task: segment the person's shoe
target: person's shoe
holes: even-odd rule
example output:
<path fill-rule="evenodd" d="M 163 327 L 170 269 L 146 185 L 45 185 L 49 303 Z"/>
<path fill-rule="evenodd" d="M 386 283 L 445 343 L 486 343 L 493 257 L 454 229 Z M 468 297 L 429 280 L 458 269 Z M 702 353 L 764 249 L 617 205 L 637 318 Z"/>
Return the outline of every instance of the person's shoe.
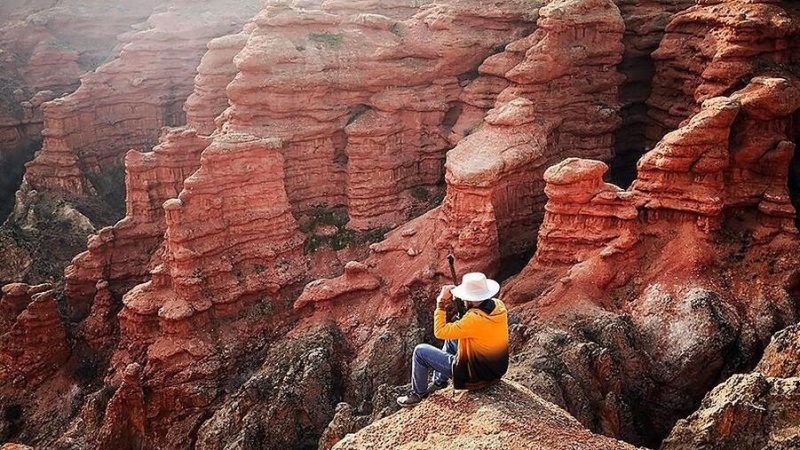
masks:
<path fill-rule="evenodd" d="M 445 388 L 449 385 L 447 381 L 439 382 L 435 381 L 428 385 L 428 393 L 431 393 Z"/>
<path fill-rule="evenodd" d="M 402 396 L 397 399 L 397 403 L 402 407 L 409 407 L 414 406 L 422 401 L 427 395 L 421 396 L 412 391 L 411 393 L 406 396 Z"/>

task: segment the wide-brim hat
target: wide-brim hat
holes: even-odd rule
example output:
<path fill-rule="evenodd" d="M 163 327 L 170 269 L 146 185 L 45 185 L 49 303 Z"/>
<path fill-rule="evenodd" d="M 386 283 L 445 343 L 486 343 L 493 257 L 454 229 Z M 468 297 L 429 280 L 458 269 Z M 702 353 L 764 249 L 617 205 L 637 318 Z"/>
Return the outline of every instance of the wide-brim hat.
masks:
<path fill-rule="evenodd" d="M 493 280 L 487 278 L 485 274 L 478 272 L 474 272 L 463 275 L 462 283 L 451 290 L 454 296 L 466 301 L 476 302 L 492 298 L 499 292 L 500 288 L 499 283 Z"/>

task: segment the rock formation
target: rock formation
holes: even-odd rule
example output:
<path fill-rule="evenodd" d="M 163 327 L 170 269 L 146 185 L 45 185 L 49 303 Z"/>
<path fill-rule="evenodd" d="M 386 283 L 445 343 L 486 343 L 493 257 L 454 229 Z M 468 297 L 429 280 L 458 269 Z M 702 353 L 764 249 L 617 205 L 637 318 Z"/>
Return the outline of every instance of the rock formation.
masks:
<path fill-rule="evenodd" d="M 125 153 L 129 148 L 148 149 L 156 145 L 159 129 L 166 125 L 179 125 L 184 119 L 181 107 L 193 88 L 192 79 L 184 74 L 193 73 L 210 40 L 237 29 L 253 12 L 254 6 L 247 2 L 231 2 L 219 1 L 206 3 L 198 10 L 196 5 L 175 0 L 169 9 L 152 14 L 143 30 L 121 37 L 120 54 L 118 58 L 102 66 L 94 73 L 82 79 L 80 88 L 69 96 L 47 104 L 44 108 L 45 118 L 45 141 L 42 151 L 27 167 L 25 180 L 30 189 L 53 190 L 79 195 L 87 195 L 102 187 L 93 185 L 86 177 L 121 163 Z"/>
<path fill-rule="evenodd" d="M 75 319 L 86 317 L 95 292 L 95 284 L 100 280 L 105 280 L 109 284 L 114 295 L 118 299 L 133 286 L 146 280 L 152 259 L 157 258 L 166 225 L 163 202 L 177 195 L 183 187 L 183 181 L 199 166 L 200 152 L 211 142 L 192 129 L 165 129 L 160 142 L 149 154 L 131 150 L 126 157 L 127 183 L 126 204 L 127 214 L 125 218 L 112 227 L 104 228 L 89 238 L 87 251 L 75 257 L 72 263 L 65 272 L 67 294 Z"/>
<path fill-rule="evenodd" d="M 676 128 L 681 122 L 697 112 L 699 105 L 706 99 L 730 94 L 741 87 L 743 81 L 753 76 L 782 70 L 798 61 L 794 46 L 800 30 L 795 19 L 796 11 L 790 2 L 758 1 L 748 2 L 734 1 L 703 2 L 677 14 L 670 22 L 660 46 L 652 55 L 656 68 L 651 97 L 646 101 L 649 106 L 648 115 L 652 121 L 647 134 L 649 143 L 655 143 L 667 132 Z"/>
<path fill-rule="evenodd" d="M 545 171 L 544 179 L 547 184 L 544 190 L 549 200 L 545 208 L 545 219 L 539 230 L 536 258 L 539 262 L 574 263 L 586 259 L 586 253 L 604 247 L 604 255 L 627 250 L 637 242 L 637 226 L 638 213 L 631 194 L 603 181 L 603 177 L 609 168 L 603 162 L 569 158 Z"/>
<path fill-rule="evenodd" d="M 19 297 L 27 301 L 22 312 L 14 319 L 13 324 L 0 338 L 0 385 L 7 394 L 9 389 L 22 389 L 35 387 L 60 367 L 69 356 L 69 350 L 66 333 L 52 290 L 37 293 L 41 287 L 11 286 L 13 287 L 4 289 L 2 303 L 5 308 L 19 306 Z"/>
<path fill-rule="evenodd" d="M 121 385 L 108 403 L 105 413 L 103 424 L 99 431 L 96 444 L 98 448 L 116 448 L 122 450 L 128 449 L 133 450 L 143 448 L 146 422 L 145 414 L 144 395 L 141 383 L 142 367 L 135 363 L 126 367 Z"/>
<path fill-rule="evenodd" d="M 797 379 L 798 326 L 794 325 L 776 334 L 753 373 L 734 375 L 706 395 L 698 411 L 678 423 L 662 446 L 664 450 L 679 449 L 708 448 L 712 449 L 757 448 L 792 448 L 800 444 L 800 438 L 796 431 L 797 399 L 800 394 L 800 384 Z"/>
<path fill-rule="evenodd" d="M 253 28 L 253 24 L 248 24 L 242 32 L 214 39 L 208 43 L 208 50 L 201 60 L 197 70 L 198 74 L 195 78 L 194 91 L 188 98 L 184 106 L 187 127 L 194 129 L 201 135 L 209 135 L 216 129 L 215 118 L 228 107 L 228 99 L 225 89 L 235 76 L 237 72 L 233 59 L 245 46 L 250 32 Z"/>
<path fill-rule="evenodd" d="M 84 2 L 79 5 L 67 2 L 12 3 L 2 5 L 5 13 L 0 16 L 0 80 L 0 164 L 4 169 L 0 190 L 0 218 L 5 219 L 14 201 L 13 195 L 22 179 L 23 164 L 33 157 L 33 152 L 40 144 L 44 118 L 41 104 L 73 91 L 79 84 L 79 79 L 85 72 L 93 70 L 111 54 L 116 43 L 116 36 L 129 30 L 130 25 L 143 21 L 162 0 L 147 0 L 122 6 L 113 2 Z"/>
<path fill-rule="evenodd" d="M 415 448 L 459 449 L 487 449 L 530 448 L 554 450 L 559 449 L 634 449 L 631 445 L 592 434 L 561 409 L 535 395 L 519 384 L 504 381 L 478 393 L 440 391 L 414 408 L 404 410 L 374 423 L 355 434 L 348 435 L 333 448 L 334 450 L 384 448 L 410 449 Z"/>
<path fill-rule="evenodd" d="M 185 119 L 182 107 L 193 86 L 192 77 L 210 40 L 238 30 L 258 9 L 258 1 L 238 2 L 219 0 L 201 5 L 175 0 L 164 9 L 153 12 L 146 23 L 120 37 L 119 56 L 82 78 L 80 87 L 69 96 L 58 98 L 41 106 L 44 116 L 43 147 L 34 160 L 27 164 L 23 182 L 17 194 L 16 210 L 39 210 L 38 217 L 20 219 L 16 213 L 6 225 L 3 246 L 39 259 L 39 253 L 47 251 L 47 243 L 37 243 L 37 234 L 49 234 L 48 223 L 39 217 L 51 214 L 60 198 L 67 198 L 93 226 L 89 229 L 73 230 L 66 234 L 80 240 L 103 225 L 110 225 L 119 219 L 123 201 L 122 176 L 123 157 L 129 149 L 148 150 L 157 144 L 161 127 L 183 124 Z M 0 267 L 3 277 L 10 279 L 31 279 L 54 278 L 53 270 L 43 273 L 35 267 L 18 268 Z M 24 229 L 23 233 L 14 233 L 16 226 Z M 69 251 L 74 255 L 76 248 L 70 245 Z"/>
<path fill-rule="evenodd" d="M 477 269 L 504 280 L 503 297 L 512 308 L 512 379 L 565 409 L 584 427 L 520 387 L 504 383 L 490 393 L 455 397 L 448 392 L 346 438 L 339 446 L 463 444 L 458 438 L 442 433 L 381 432 L 470 407 L 497 419 L 481 425 L 492 434 L 480 447 L 501 446 L 499 435 L 523 446 L 628 448 L 585 430 L 656 446 L 678 419 L 690 414 L 713 384 L 754 363 L 772 333 L 797 320 L 798 282 L 791 256 L 799 246 L 791 191 L 787 189 L 800 105 L 797 77 L 789 64 L 732 71 L 730 80 L 713 74 L 735 57 L 737 43 L 781 49 L 768 54 L 791 61 L 794 10 L 773 2 L 706 2 L 677 15 L 660 47 L 649 118 L 642 113 L 651 71 L 646 62 L 669 17 L 687 2 L 554 0 L 547 3 L 397 0 L 268 2 L 256 16 L 257 2 L 213 2 L 199 6 L 176 0 L 153 14 L 146 27 L 123 37 L 119 57 L 85 78 L 76 94 L 44 104 L 46 146 L 30 168 L 2 240 L 74 243 L 62 235 L 94 234 L 66 272 L 65 300 L 44 286 L 10 285 L 0 303 L 0 323 L 9 326 L 0 355 L 0 379 L 0 394 L 26 384 L 6 397 L 17 419 L 0 421 L 0 438 L 51 448 L 252 448 L 325 446 L 391 412 L 392 387 L 407 382 L 411 349 L 430 336 L 430 312 L 438 286 L 449 281 L 444 255 L 455 254 L 459 273 Z M 651 150 L 638 161 L 638 177 L 627 191 L 607 182 L 615 148 L 638 148 L 644 141 L 641 129 L 652 120 Z M 123 162 L 126 166 L 126 216 L 119 223 L 96 196 L 114 204 L 108 166 Z M 31 245 L 11 245 L 2 263 L 31 274 L 43 268 Z M 721 55 L 678 70 L 688 57 L 679 35 L 696 44 L 700 32 L 724 37 L 701 42 Z M 735 15 L 755 13 L 756 26 L 783 7 L 772 28 L 740 28 Z M 57 396 L 71 405 L 49 416 L 45 406 Z M 474 429 L 473 416 L 458 415 L 455 430 Z M 535 249 L 533 260 L 509 281 L 506 276 Z M 701 80 L 692 95 L 669 93 Z M 668 111 L 661 102 L 674 94 L 679 101 Z M 521 406 L 502 400 L 511 395 L 525 399 Z"/>
<path fill-rule="evenodd" d="M 221 127 L 202 156 L 199 170 L 186 180 L 178 198 L 165 202 L 166 236 L 163 254 L 151 272 L 152 280 L 133 289 L 123 299 L 124 307 L 119 316 L 121 335 L 120 346 L 112 361 L 116 368 L 133 360 L 147 361 L 146 382 L 158 400 L 150 413 L 153 437 L 164 427 L 179 422 L 190 428 L 200 413 L 173 410 L 169 405 L 186 401 L 184 397 L 200 384 L 211 390 L 196 401 L 206 403 L 220 385 L 220 365 L 209 369 L 206 359 L 220 353 L 219 344 L 231 348 L 220 364 L 229 364 L 254 342 L 242 337 L 226 342 L 215 335 L 213 329 L 227 322 L 238 323 L 248 308 L 280 317 L 285 314 L 283 305 L 293 284 L 304 281 L 303 235 L 292 212 L 298 213 L 324 198 L 334 204 L 342 202 L 325 190 L 302 202 L 292 195 L 307 195 L 294 187 L 312 166 L 288 166 L 292 164 L 312 164 L 315 171 L 328 171 L 335 158 L 304 162 L 301 154 L 322 156 L 333 151 L 333 141 L 350 149 L 349 136 L 357 136 L 356 129 L 386 113 L 374 108 L 357 112 L 348 125 L 349 109 L 373 104 L 393 110 L 389 100 L 423 110 L 410 116 L 436 119 L 429 126 L 442 127 L 448 103 L 426 104 L 430 82 L 439 89 L 459 89 L 457 75 L 480 63 L 481 54 L 472 54 L 472 46 L 480 45 L 485 58 L 500 39 L 526 31 L 525 11 L 497 17 L 493 9 L 485 11 L 486 17 L 500 22 L 497 31 L 476 27 L 472 33 L 445 27 L 448 20 L 471 20 L 475 12 L 462 9 L 427 11 L 406 22 L 392 20 L 400 31 L 394 32 L 377 23 L 354 21 L 355 17 L 270 6 L 257 18 L 246 47 L 235 59 L 239 72 L 227 90 L 233 106 L 220 118 Z M 296 91 L 294 72 L 305 66 L 278 65 L 287 50 L 301 63 L 307 59 L 331 66 L 324 77 L 309 73 L 308 86 L 318 86 L 330 95 L 303 103 L 315 112 L 300 116 L 289 108 L 287 93 Z M 422 141 L 418 122 L 411 120 L 394 132 L 412 136 L 408 159 L 428 145 L 443 156 L 443 144 L 435 139 L 428 144 Z M 363 53 L 349 65 L 343 62 L 353 48 L 368 48 L 374 39 L 384 40 L 390 47 L 376 47 L 376 53 Z M 456 45 L 457 52 L 441 60 L 410 57 L 408 52 L 424 56 L 438 47 Z M 402 81 L 407 87 L 395 89 L 413 102 L 393 100 L 385 86 Z M 370 75 L 377 64 L 384 64 L 393 78 L 383 79 Z M 280 323 L 252 324 L 258 333 L 273 333 Z M 334 400 L 330 412 L 313 422 L 319 434 L 332 416 Z M 428 36 L 426 21 L 442 20 L 442 28 Z M 359 168 L 356 150 L 348 152 L 347 167 Z M 395 138 L 384 141 L 388 163 L 398 156 L 390 151 Z M 177 374 L 186 380 L 175 386 L 163 383 Z M 433 185 L 441 175 L 440 171 L 428 180 Z M 352 222 L 356 208 L 351 202 L 349 211 Z M 335 25 L 343 30 L 341 34 L 331 34 Z M 298 128 L 298 120 L 310 121 Z M 396 177 L 406 176 L 393 168 Z M 319 149 L 308 153 L 309 145 Z M 358 184 L 354 177 L 349 189 Z M 331 189 L 335 182 L 320 188 Z M 302 31 L 293 31 L 302 23 Z"/>
<path fill-rule="evenodd" d="M 376 255 L 366 261 L 376 274 L 393 273 L 392 284 L 383 289 L 391 298 L 397 287 L 415 283 L 418 277 L 429 279 L 439 273 L 444 274 L 444 254 L 454 251 L 462 269 L 496 270 L 502 257 L 521 253 L 531 247 L 534 227 L 541 221 L 544 196 L 540 194 L 545 167 L 577 151 L 574 146 L 599 157 L 610 156 L 601 151 L 602 142 L 610 141 L 613 130 L 619 123 L 613 99 L 620 79 L 614 75 L 613 66 L 620 59 L 622 22 L 615 6 L 608 2 L 555 2 L 540 9 L 539 30 L 506 46 L 505 51 L 489 58 L 480 66 L 478 78 L 464 89 L 464 102 L 472 108 L 486 107 L 488 99 L 497 97 L 497 104 L 478 129 L 461 140 L 447 156 L 446 177 L 448 192 L 441 207 L 401 228 L 400 233 L 372 247 Z M 584 49 L 569 56 L 570 65 L 561 59 L 551 61 L 544 56 L 570 46 Z M 590 128 L 583 128 L 575 122 L 578 115 L 595 117 Z M 581 24 L 582 33 L 567 32 L 563 24 L 573 22 Z M 553 98 L 547 92 L 566 88 L 568 95 Z M 402 276 L 397 271 L 397 257 L 407 261 Z M 312 290 L 310 286 L 298 302 L 303 305 Z M 599 79 L 591 86 L 584 84 L 596 74 Z M 465 129 L 460 117 L 453 130 Z M 475 120 L 467 113 L 463 120 Z M 566 44 L 572 38 L 580 41 Z"/>
<path fill-rule="evenodd" d="M 798 245 L 797 230 L 791 226 L 792 214 L 786 183 L 792 145 L 788 119 L 798 108 L 793 79 L 758 77 L 732 96 L 707 99 L 698 113 L 677 130 L 670 133 L 638 161 L 639 175 L 627 192 L 602 182 L 603 163 L 570 159 L 546 171 L 548 203 L 535 258 L 504 291 L 508 303 L 527 303 L 518 310 L 524 324 L 530 316 L 572 329 L 553 343 L 553 332 L 528 325 L 521 326 L 515 345 L 520 355 L 548 355 L 548 364 L 522 357 L 512 374 L 537 392 L 549 392 L 558 385 L 561 393 L 548 395 L 587 424 L 598 423 L 603 432 L 645 443 L 647 429 L 665 434 L 676 419 L 692 410 L 707 388 L 733 371 L 752 363 L 772 333 L 795 320 L 798 314 L 794 301 L 793 269 L 784 256 Z M 747 266 L 756 283 L 742 283 L 737 272 Z M 590 346 L 581 354 L 571 353 L 577 342 Z M 526 375 L 533 367 L 546 373 L 538 376 Z M 560 373 L 558 367 L 569 367 L 570 378 Z M 634 429 L 623 429 L 626 414 Z M 723 356 L 730 351 L 739 356 L 728 360 Z M 587 364 L 594 370 L 576 369 Z"/>

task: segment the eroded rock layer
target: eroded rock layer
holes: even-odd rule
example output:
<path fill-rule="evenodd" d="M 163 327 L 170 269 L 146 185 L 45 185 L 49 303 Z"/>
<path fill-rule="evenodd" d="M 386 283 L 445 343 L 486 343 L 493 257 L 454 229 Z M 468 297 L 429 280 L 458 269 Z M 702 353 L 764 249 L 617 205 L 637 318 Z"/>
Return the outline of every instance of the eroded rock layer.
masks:
<path fill-rule="evenodd" d="M 147 151 L 157 144 L 160 130 L 164 125 L 179 125 L 186 121 L 182 107 L 193 86 L 192 77 L 210 40 L 240 30 L 258 9 L 258 1 L 236 2 L 222 0 L 198 4 L 176 0 L 152 13 L 146 22 L 133 31 L 120 36 L 119 55 L 83 78 L 76 92 L 41 105 L 44 116 L 43 147 L 34 160 L 27 164 L 22 184 L 16 196 L 15 213 L 2 230 L 2 247 L 14 252 L 27 253 L 30 258 L 40 259 L 40 253 L 50 251 L 47 241 L 39 243 L 38 236 L 53 232 L 46 218 L 64 202 L 81 212 L 80 220 L 88 222 L 91 227 L 74 227 L 65 234 L 72 241 L 80 241 L 101 226 L 112 224 L 120 218 L 124 201 L 123 176 L 123 157 L 130 148 Z M 56 278 L 51 270 L 44 271 L 34 266 L 21 268 L 3 264 L 0 268 L 1 277 L 11 280 Z M 55 252 L 53 261 L 57 267 L 70 258 Z M 21 217 L 18 211 L 37 211 L 37 215 Z M 71 242 L 61 247 L 74 254 L 74 247 Z M 233 57 L 222 50 L 220 58 Z M 216 89 L 225 88 L 217 82 Z M 207 84 L 217 81 L 204 79 Z"/>
<path fill-rule="evenodd" d="M 600 176 L 606 169 L 601 163 L 569 159 L 546 172 L 549 200 L 536 256 L 504 292 L 508 303 L 527 303 L 517 310 L 520 315 L 570 327 L 568 332 L 561 332 L 524 324 L 514 338 L 519 360 L 512 376 L 572 411 L 585 425 L 595 423 L 605 433 L 640 442 L 665 434 L 677 419 L 693 410 L 708 388 L 732 372 L 753 364 L 772 333 L 797 319 L 795 271 L 786 256 L 799 246 L 786 184 L 790 159 L 792 127 L 785 121 L 796 112 L 794 79 L 758 77 L 730 96 L 707 99 L 698 113 L 677 130 L 668 134 L 638 162 L 639 175 L 627 192 L 602 183 Z M 616 227 L 597 227 L 598 221 L 618 220 Z M 742 281 L 741 269 L 750 275 Z"/>
<path fill-rule="evenodd" d="M 23 310 L 15 317 L 11 325 L 0 337 L 0 385 L 7 396 L 14 389 L 34 388 L 62 365 L 69 356 L 69 350 L 66 333 L 52 290 L 41 292 L 41 286 L 31 287 L 20 285 L 5 288 L 1 302 L 6 313 L 10 309 L 17 309 L 24 304 Z"/>
<path fill-rule="evenodd" d="M 667 132 L 676 128 L 683 121 L 698 111 L 700 103 L 707 99 L 730 94 L 741 87 L 741 83 L 750 77 L 765 73 L 779 73 L 798 61 L 798 54 L 794 51 L 800 30 L 796 17 L 796 6 L 789 2 L 729 0 L 725 1 L 704 2 L 677 14 L 667 27 L 665 35 L 658 49 L 652 55 L 656 62 L 656 69 L 651 96 L 647 102 L 649 106 L 648 115 L 653 121 L 647 135 L 649 143 L 655 143 Z"/>
<path fill-rule="evenodd" d="M 123 6 L 120 1 L 102 2 L 5 2 L 2 6 L 5 13 L 0 15 L 0 165 L 3 169 L 3 175 L 0 179 L 0 221 L 4 221 L 13 206 L 15 192 L 21 183 L 25 163 L 31 160 L 41 145 L 44 117 L 41 104 L 73 91 L 78 87 L 80 76 L 98 66 L 113 52 L 117 35 L 127 32 L 131 26 L 146 19 L 161 0 L 146 0 Z"/>
<path fill-rule="evenodd" d="M 183 182 L 200 164 L 200 153 L 211 141 L 191 129 L 165 129 L 159 144 L 149 154 L 131 150 L 126 157 L 127 212 L 125 218 L 112 227 L 103 228 L 97 234 L 90 237 L 87 251 L 75 257 L 65 272 L 66 292 L 75 319 L 82 319 L 89 311 L 97 282 L 106 281 L 118 299 L 132 287 L 146 280 L 150 268 L 158 261 L 156 251 L 161 244 L 166 225 L 163 202 L 177 195 L 183 187 Z"/>
<path fill-rule="evenodd" d="M 185 120 L 181 107 L 193 88 L 192 78 L 185 75 L 194 72 L 209 40 L 237 29 L 252 14 L 255 6 L 250 3 L 217 1 L 203 4 L 198 11 L 196 4 L 176 0 L 164 11 L 153 14 L 147 21 L 146 28 L 123 37 L 119 57 L 104 65 L 81 81 L 81 86 L 75 93 L 47 104 L 44 108 L 45 117 L 44 146 L 37 158 L 27 166 L 25 180 L 32 190 L 53 189 L 77 195 L 86 195 L 98 189 L 86 180 L 86 175 L 101 173 L 104 168 L 121 164 L 124 154 L 129 148 L 150 149 L 156 144 L 160 128 L 166 125 L 179 125 Z"/>
<path fill-rule="evenodd" d="M 512 377 L 568 411 L 587 429 L 638 443 L 656 445 L 677 419 L 691 412 L 714 383 L 754 361 L 773 332 L 797 320 L 797 278 L 791 257 L 798 245 L 786 177 L 797 133 L 797 82 L 790 69 L 731 80 L 730 89 L 699 104 L 639 162 L 639 177 L 627 191 L 605 182 L 606 164 L 572 156 L 611 161 L 620 115 L 622 77 L 617 70 L 629 35 L 662 23 L 625 28 L 619 8 L 606 0 L 555 0 L 548 3 L 451 1 L 419 5 L 406 1 L 268 3 L 255 18 L 236 10 L 231 16 L 204 15 L 202 27 L 183 1 L 153 17 L 149 29 L 124 38 L 128 46 L 72 97 L 52 103 L 53 108 L 74 107 L 81 114 L 64 118 L 41 159 L 63 163 L 58 178 L 38 178 L 45 190 L 22 190 L 14 218 L 21 229 L 33 228 L 46 211 L 32 206 L 53 187 L 82 195 L 100 190 L 90 174 L 108 162 L 119 162 L 122 152 L 108 141 L 134 125 L 153 131 L 186 118 L 188 128 L 166 128 L 153 152 L 127 152 L 127 216 L 95 234 L 67 272 L 66 303 L 51 293 L 29 299 L 39 287 L 13 285 L 0 303 L 0 323 L 13 323 L 2 372 L 55 374 L 32 382 L 40 388 L 8 396 L 28 420 L 0 422 L 0 437 L 52 448 L 293 448 L 325 446 L 391 412 L 392 386 L 408 382 L 409 358 L 415 344 L 430 337 L 430 313 L 438 286 L 450 282 L 444 255 L 455 254 L 459 273 L 478 269 L 497 277 L 506 259 L 532 250 L 540 222 L 538 251 L 532 262 L 504 287 L 502 296 L 512 307 Z M 530 408 L 491 412 L 490 430 L 523 446 L 626 446 L 586 432 L 563 414 L 514 388 Z M 182 34 L 176 49 L 190 49 L 199 65 L 191 99 L 180 109 L 190 81 L 188 54 L 164 66 L 138 67 L 150 42 L 169 55 L 172 33 Z M 163 97 L 120 107 L 98 79 L 135 94 L 153 86 Z M 95 222 L 68 203 L 58 204 L 56 217 L 93 232 Z M 344 262 L 366 238 L 396 227 L 361 261 Z M 543 428 L 506 435 L 503 427 L 519 428 L 518 416 Z M 374 441 L 383 423 L 341 443 Z M 415 442 L 440 443 L 457 438 L 422 431 Z M 86 142 L 70 132 L 94 123 L 99 134 Z M 50 415 L 47 399 L 66 398 L 72 407 Z M 387 423 L 426 420 L 411 411 L 390 418 Z M 526 416 L 531 410 L 555 414 L 545 425 Z M 99 110 L 83 102 L 87 93 L 99 94 Z M 344 249 L 314 249 L 322 237 Z M 726 2 L 730 7 L 761 8 L 763 3 Z M 475 399 L 460 397 L 446 407 L 455 410 Z M 120 128 L 97 122 L 104 117 L 118 117 Z M 35 345 L 43 332 L 48 334 L 47 349 Z M 31 263 L 24 255 L 9 253 L 9 260 Z M 579 442 L 557 439 L 565 430 Z M 145 146 L 156 139 L 133 134 Z M 174 81 L 183 93 L 164 91 Z M 75 322 L 63 327 L 62 312 Z M 480 448 L 502 444 L 489 439 Z"/>
<path fill-rule="evenodd" d="M 394 165 L 400 156 L 411 162 L 419 152 L 435 152 L 440 165 L 445 144 L 424 139 L 419 127 L 442 127 L 449 97 L 454 99 L 459 89 L 457 75 L 480 63 L 481 52 L 473 54 L 474 46 L 481 46 L 484 58 L 500 40 L 525 31 L 527 9 L 512 13 L 502 9 L 477 12 L 461 8 L 431 9 L 405 22 L 374 16 L 369 21 L 387 20 L 386 24 L 364 23 L 352 16 L 270 5 L 258 18 L 243 51 L 234 59 L 239 71 L 228 91 L 232 106 L 221 118 L 222 125 L 202 155 L 200 168 L 184 182 L 180 196 L 165 203 L 166 237 L 161 263 L 154 266 L 151 281 L 136 287 L 124 297 L 124 308 L 119 315 L 121 338 L 113 363 L 116 368 L 135 360 L 147 363 L 145 382 L 159 400 L 151 407 L 149 439 L 166 439 L 157 432 L 178 423 L 191 428 L 201 409 L 177 410 L 170 407 L 201 385 L 210 390 L 194 398 L 204 407 L 220 386 L 221 367 L 257 341 L 242 336 L 226 342 L 213 330 L 225 323 L 240 321 L 243 309 L 282 314 L 287 294 L 279 291 L 303 280 L 306 270 L 303 248 L 304 238 L 292 213 L 326 199 L 333 204 L 344 202 L 344 190 L 339 199 L 328 191 L 312 193 L 305 201 L 294 197 L 318 186 L 303 181 L 314 174 L 330 180 L 322 189 L 344 189 L 326 174 L 333 163 L 352 169 L 350 189 L 357 185 L 358 147 L 382 129 L 365 126 L 375 120 L 385 124 L 395 108 L 406 104 L 423 109 L 400 121 L 398 130 L 387 130 L 386 150 L 362 149 L 373 160 L 362 170 L 376 174 L 375 154 L 385 154 L 390 184 L 408 175 L 413 179 L 433 169 L 428 183 L 435 186 L 442 173 L 432 162 L 402 170 Z M 496 30 L 452 28 L 444 25 L 453 19 L 476 24 L 489 19 L 499 22 Z M 437 47 L 453 48 L 457 53 L 434 60 L 430 54 Z M 320 433 L 333 411 L 316 421 L 310 431 Z M 295 73 L 302 69 L 308 87 L 298 91 Z M 221 354 L 220 344 L 231 349 L 215 366 L 206 361 Z M 350 148 L 341 160 L 333 157 L 334 145 Z M 253 324 L 261 335 L 279 324 Z M 441 19 L 443 25 L 429 32 L 425 23 Z M 329 70 L 306 72 L 311 61 Z M 400 148 L 397 132 L 413 139 Z M 358 208 L 354 199 L 349 205 L 352 222 Z M 376 65 L 383 67 L 386 75 L 375 76 Z M 298 113 L 295 105 L 307 106 L 310 112 Z M 444 91 L 428 92 L 430 83 Z M 284 436 L 292 442 L 301 437 L 292 434 Z M 348 125 L 349 110 L 358 110 Z M 299 92 L 309 98 L 297 104 Z M 455 92 L 430 103 L 448 90 Z M 395 23 L 398 33 L 384 27 Z M 402 190 L 406 191 L 418 185 L 414 181 Z M 177 377 L 181 382 L 162 384 Z M 352 54 L 353 48 L 366 49 Z"/>

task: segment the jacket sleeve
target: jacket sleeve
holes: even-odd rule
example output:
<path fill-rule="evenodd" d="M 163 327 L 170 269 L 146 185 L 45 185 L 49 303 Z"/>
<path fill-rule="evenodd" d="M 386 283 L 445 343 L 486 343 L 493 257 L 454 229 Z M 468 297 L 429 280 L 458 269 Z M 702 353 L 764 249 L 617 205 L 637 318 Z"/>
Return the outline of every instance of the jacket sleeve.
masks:
<path fill-rule="evenodd" d="M 436 338 L 444 340 L 451 339 L 462 339 L 476 336 L 477 324 L 476 319 L 476 315 L 468 312 L 459 320 L 448 324 L 445 310 L 437 308 L 434 313 L 434 334 Z"/>

